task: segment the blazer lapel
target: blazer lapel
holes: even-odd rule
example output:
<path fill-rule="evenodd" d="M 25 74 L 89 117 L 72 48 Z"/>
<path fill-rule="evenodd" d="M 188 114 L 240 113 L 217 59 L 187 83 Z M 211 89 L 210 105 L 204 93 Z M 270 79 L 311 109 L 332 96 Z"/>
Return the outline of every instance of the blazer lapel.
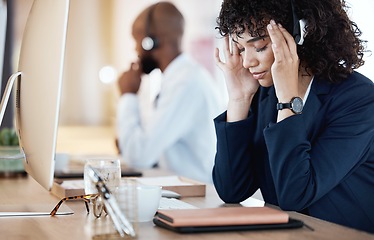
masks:
<path fill-rule="evenodd" d="M 307 129 L 310 129 L 312 125 L 315 121 L 319 111 L 321 108 L 323 104 L 325 96 L 330 92 L 331 88 L 331 84 L 326 82 L 327 81 L 321 81 L 316 78 L 313 81 L 310 92 L 305 104 L 302 115 Z"/>
<path fill-rule="evenodd" d="M 306 127 L 309 129 L 313 123 L 324 101 L 325 96 L 330 92 L 331 88 L 331 84 L 323 80 L 322 81 L 315 77 L 313 81 L 309 95 L 305 104 L 304 109 L 302 115 L 305 120 Z M 277 113 L 276 106 L 277 100 L 275 92 L 274 86 L 268 88 L 264 88 L 259 97 L 260 102 L 259 106 L 264 108 L 258 110 L 261 117 L 261 122 L 265 124 L 265 125 L 261 127 L 265 128 L 270 122 L 276 123 Z M 273 106 L 274 107 L 269 109 L 269 106 Z"/>

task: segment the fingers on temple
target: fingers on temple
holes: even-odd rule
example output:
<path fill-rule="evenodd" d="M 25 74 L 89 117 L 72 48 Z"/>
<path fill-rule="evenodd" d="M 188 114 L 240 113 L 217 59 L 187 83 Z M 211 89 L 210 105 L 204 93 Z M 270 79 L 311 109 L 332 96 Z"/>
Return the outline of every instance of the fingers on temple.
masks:
<path fill-rule="evenodd" d="M 284 60 L 284 59 L 288 57 L 288 56 L 287 52 L 289 52 L 287 44 L 282 32 L 280 30 L 278 25 L 272 20 L 271 20 L 267 27 L 268 31 L 270 37 L 272 42 L 272 46 L 274 54 L 275 60 L 279 62 Z"/>
<path fill-rule="evenodd" d="M 286 40 L 288 48 L 292 56 L 297 56 L 297 47 L 295 41 L 293 37 L 283 26 L 279 26 L 279 28 L 283 36 Z"/>
<path fill-rule="evenodd" d="M 238 46 L 231 40 L 231 44 L 232 52 L 233 55 L 239 55 L 240 53 Z"/>
<path fill-rule="evenodd" d="M 215 48 L 215 60 L 217 64 L 221 63 L 220 57 L 219 54 L 219 49 L 217 48 Z"/>
<path fill-rule="evenodd" d="M 228 56 L 231 52 L 230 51 L 230 39 L 229 35 L 226 35 L 224 38 L 224 53 L 225 51 Z"/>
<path fill-rule="evenodd" d="M 215 61 L 217 66 L 221 69 L 223 69 L 224 64 L 221 60 L 220 57 L 219 50 L 217 47 L 215 50 Z"/>
<path fill-rule="evenodd" d="M 225 36 L 224 39 L 223 48 L 223 52 L 222 50 L 225 59 L 229 59 L 227 58 L 231 55 L 230 48 L 230 41 L 229 36 Z"/>

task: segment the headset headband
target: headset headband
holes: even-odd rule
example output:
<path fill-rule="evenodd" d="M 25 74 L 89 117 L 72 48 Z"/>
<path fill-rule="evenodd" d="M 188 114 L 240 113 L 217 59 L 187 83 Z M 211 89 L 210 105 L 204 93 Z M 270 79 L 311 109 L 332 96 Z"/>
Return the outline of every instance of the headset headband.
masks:
<path fill-rule="evenodd" d="M 148 12 L 146 23 L 146 36 L 150 36 L 151 35 L 150 32 L 152 22 L 153 18 L 154 10 L 156 8 L 157 4 L 156 4 L 150 8 Z"/>
<path fill-rule="evenodd" d="M 302 45 L 304 41 L 304 37 L 305 31 L 306 23 L 304 19 L 299 19 L 299 18 L 296 13 L 296 11 L 294 5 L 294 0 L 291 0 L 291 5 L 293 20 L 292 24 L 293 24 L 292 34 L 295 40 L 295 41 L 298 45 Z"/>
<path fill-rule="evenodd" d="M 142 46 L 144 50 L 149 51 L 157 47 L 158 46 L 158 42 L 156 38 L 151 34 L 151 26 L 153 19 L 154 12 L 156 7 L 157 7 L 158 3 L 154 4 L 156 5 L 151 6 L 148 12 L 147 19 L 146 18 L 145 35 L 146 35 L 144 39 L 142 41 Z"/>

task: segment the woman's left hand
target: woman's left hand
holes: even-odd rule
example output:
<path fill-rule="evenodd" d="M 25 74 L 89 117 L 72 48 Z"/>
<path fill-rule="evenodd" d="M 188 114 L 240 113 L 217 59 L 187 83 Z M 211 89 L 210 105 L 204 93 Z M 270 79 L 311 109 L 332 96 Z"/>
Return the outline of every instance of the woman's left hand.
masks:
<path fill-rule="evenodd" d="M 289 102 L 293 97 L 298 96 L 298 77 L 299 59 L 297 53 L 297 49 L 296 44 L 292 36 L 280 24 L 276 24 L 274 20 L 271 20 L 269 25 L 267 27 L 271 41 L 272 41 L 272 47 L 275 59 L 273 64 L 271 68 L 274 85 L 276 92 L 277 97 L 279 102 Z"/>

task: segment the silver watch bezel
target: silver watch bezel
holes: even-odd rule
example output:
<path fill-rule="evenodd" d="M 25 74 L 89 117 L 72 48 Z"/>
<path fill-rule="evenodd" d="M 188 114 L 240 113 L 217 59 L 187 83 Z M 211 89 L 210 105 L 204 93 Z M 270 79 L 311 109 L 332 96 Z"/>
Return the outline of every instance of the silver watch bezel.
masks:
<path fill-rule="evenodd" d="M 299 97 L 293 97 L 290 102 L 292 112 L 293 112 L 297 114 L 301 114 L 303 110 L 304 104 L 303 105 L 303 100 Z"/>

